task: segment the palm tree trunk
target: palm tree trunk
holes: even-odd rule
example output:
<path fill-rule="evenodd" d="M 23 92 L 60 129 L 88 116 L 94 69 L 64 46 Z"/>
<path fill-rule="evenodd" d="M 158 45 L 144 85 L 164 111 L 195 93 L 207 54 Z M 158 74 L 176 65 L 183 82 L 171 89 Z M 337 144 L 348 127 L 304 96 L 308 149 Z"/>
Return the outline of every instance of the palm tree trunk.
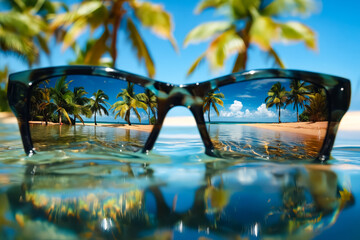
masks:
<path fill-rule="evenodd" d="M 299 116 L 298 109 L 298 105 L 296 105 L 297 117 L 297 122 L 299 122 Z"/>
<path fill-rule="evenodd" d="M 76 125 L 76 117 L 74 113 L 74 121 L 73 125 Z"/>
<path fill-rule="evenodd" d="M 62 122 L 61 113 L 62 112 L 58 111 L 59 123 L 61 126 Z"/>
<path fill-rule="evenodd" d="M 153 114 L 155 121 L 156 124 L 157 119 L 155 110 L 152 108 L 151 109 L 151 110 Z"/>
<path fill-rule="evenodd" d="M 210 108 L 209 106 L 208 115 L 209 125 L 211 123 L 210 118 Z"/>
<path fill-rule="evenodd" d="M 232 72 L 237 72 L 246 69 L 246 67 L 248 56 L 248 51 L 250 44 L 249 32 L 251 28 L 252 24 L 252 21 L 249 21 L 246 25 L 244 29 L 239 32 L 238 33 L 243 40 L 245 48 L 246 49 L 242 52 L 240 54 L 239 52 L 237 58 L 233 67 Z"/>
<path fill-rule="evenodd" d="M 96 118 L 96 112 L 95 110 L 94 121 L 95 125 L 97 125 Z"/>
<path fill-rule="evenodd" d="M 130 117 L 130 111 L 129 109 L 126 113 L 125 117 L 125 121 L 130 125 L 128 126 L 131 126 Z"/>
<path fill-rule="evenodd" d="M 278 122 L 281 123 L 280 117 L 281 109 L 279 105 L 278 109 L 279 109 Z"/>
<path fill-rule="evenodd" d="M 111 55 L 113 62 L 113 67 L 114 67 L 116 62 L 117 56 L 117 50 L 116 45 L 118 41 L 117 42 L 118 32 L 119 28 L 122 16 L 123 16 L 123 12 L 122 5 L 123 1 L 116 1 L 114 5 L 113 4 L 112 12 L 114 15 L 114 19 L 112 32 L 111 49 Z"/>
<path fill-rule="evenodd" d="M 149 120 L 149 125 L 151 125 L 151 119 L 150 112 L 150 108 L 148 112 L 147 111 Z"/>

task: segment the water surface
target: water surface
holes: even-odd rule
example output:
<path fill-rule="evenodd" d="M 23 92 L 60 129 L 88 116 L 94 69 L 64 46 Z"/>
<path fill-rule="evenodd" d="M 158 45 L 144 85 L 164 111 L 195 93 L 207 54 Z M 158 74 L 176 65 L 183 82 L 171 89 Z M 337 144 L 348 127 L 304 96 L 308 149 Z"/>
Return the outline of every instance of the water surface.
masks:
<path fill-rule="evenodd" d="M 83 151 L 72 147 L 62 150 L 43 151 L 31 157 L 25 156 L 16 124 L 0 124 L 0 239 L 188 239 L 280 238 L 323 239 L 359 239 L 358 227 L 360 208 L 360 142 L 358 133 L 350 132 L 340 132 L 332 153 L 333 159 L 324 164 L 315 164 L 309 161 L 288 161 L 284 162 L 254 159 L 223 159 L 209 157 L 203 153 L 204 148 L 198 133 L 194 127 L 184 127 L 180 128 L 164 127 L 153 151 L 148 155 L 123 151 L 110 151 L 102 145 L 96 145 L 92 151 Z M 113 137 L 111 132 L 105 134 Z"/>

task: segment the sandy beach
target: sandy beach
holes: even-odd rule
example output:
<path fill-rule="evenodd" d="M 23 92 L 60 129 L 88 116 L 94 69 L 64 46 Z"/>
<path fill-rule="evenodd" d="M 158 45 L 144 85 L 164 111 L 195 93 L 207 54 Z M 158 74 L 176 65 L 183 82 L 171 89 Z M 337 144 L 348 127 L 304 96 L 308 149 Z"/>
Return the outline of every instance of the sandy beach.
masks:
<path fill-rule="evenodd" d="M 272 130 L 276 131 L 291 132 L 289 133 L 303 134 L 315 136 L 325 136 L 328 123 L 328 122 L 293 122 L 291 123 L 278 123 L 250 124 L 243 124 L 245 125 L 255 127 Z"/>
<path fill-rule="evenodd" d="M 16 123 L 17 123 L 17 120 L 12 112 L 0 112 L 0 122 L 5 124 Z"/>

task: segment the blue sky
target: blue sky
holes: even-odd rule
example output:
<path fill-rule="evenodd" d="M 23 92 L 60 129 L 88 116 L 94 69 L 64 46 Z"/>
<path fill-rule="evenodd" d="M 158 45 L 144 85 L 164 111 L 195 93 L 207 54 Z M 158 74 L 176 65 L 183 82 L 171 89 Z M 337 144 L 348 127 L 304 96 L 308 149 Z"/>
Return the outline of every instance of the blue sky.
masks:
<path fill-rule="evenodd" d="M 285 45 L 279 44 L 275 45 L 275 49 L 283 60 L 287 68 L 319 72 L 342 76 L 351 80 L 353 92 L 350 110 L 360 110 L 360 60 L 360 16 L 357 12 L 360 8 L 360 2 L 355 0 L 343 1 L 327 0 L 320 2 L 321 8 L 307 18 L 301 17 L 296 18 L 316 31 L 318 39 L 318 52 L 310 51 L 302 43 Z M 222 19 L 223 18 L 210 9 L 199 15 L 193 13 L 198 1 L 190 0 L 175 1 L 171 0 L 155 0 L 151 2 L 162 4 L 173 16 L 175 24 L 174 34 L 181 51 L 177 54 L 168 42 L 155 36 L 148 29 L 142 29 L 142 33 L 150 50 L 156 66 L 156 79 L 173 83 L 188 83 L 207 80 L 230 72 L 234 59 L 230 58 L 222 71 L 216 72 L 211 72 L 207 64 L 203 64 L 190 78 L 186 78 L 186 73 L 192 62 L 208 47 L 208 42 L 193 45 L 183 48 L 183 41 L 187 33 L 200 23 Z M 146 76 L 145 66 L 137 62 L 135 55 L 126 39 L 126 34 L 121 32 L 118 46 L 119 58 L 116 68 Z M 53 53 L 51 57 L 41 56 L 41 63 L 37 67 L 64 65 L 74 56 L 70 51 L 61 52 L 61 46 L 52 44 Z M 248 69 L 255 69 L 272 67 L 272 63 L 268 61 L 260 50 L 255 47 L 250 52 Z M 12 56 L 5 56 L 0 53 L 0 65 L 8 64 L 12 72 L 28 69 L 26 65 Z"/>

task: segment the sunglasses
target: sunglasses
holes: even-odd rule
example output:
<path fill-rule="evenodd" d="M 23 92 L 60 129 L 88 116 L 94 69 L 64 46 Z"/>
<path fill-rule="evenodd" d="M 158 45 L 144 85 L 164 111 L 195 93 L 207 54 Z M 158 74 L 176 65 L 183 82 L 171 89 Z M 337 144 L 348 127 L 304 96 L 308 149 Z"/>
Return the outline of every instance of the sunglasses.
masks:
<path fill-rule="evenodd" d="M 75 151 L 85 151 L 99 149 L 119 151 L 141 151 L 145 154 L 152 149 L 159 134 L 168 111 L 177 106 L 184 106 L 191 111 L 195 119 L 207 155 L 226 158 L 255 158 L 275 160 L 290 159 L 310 159 L 324 161 L 329 159 L 340 120 L 348 109 L 350 101 L 350 81 L 339 77 L 303 71 L 275 69 L 254 70 L 235 73 L 200 83 L 181 85 L 166 83 L 107 67 L 89 66 L 64 66 L 38 69 L 16 73 L 9 75 L 8 98 L 11 109 L 17 117 L 24 147 L 26 154 L 31 155 L 38 151 L 49 151 L 61 149 L 67 149 Z"/>

